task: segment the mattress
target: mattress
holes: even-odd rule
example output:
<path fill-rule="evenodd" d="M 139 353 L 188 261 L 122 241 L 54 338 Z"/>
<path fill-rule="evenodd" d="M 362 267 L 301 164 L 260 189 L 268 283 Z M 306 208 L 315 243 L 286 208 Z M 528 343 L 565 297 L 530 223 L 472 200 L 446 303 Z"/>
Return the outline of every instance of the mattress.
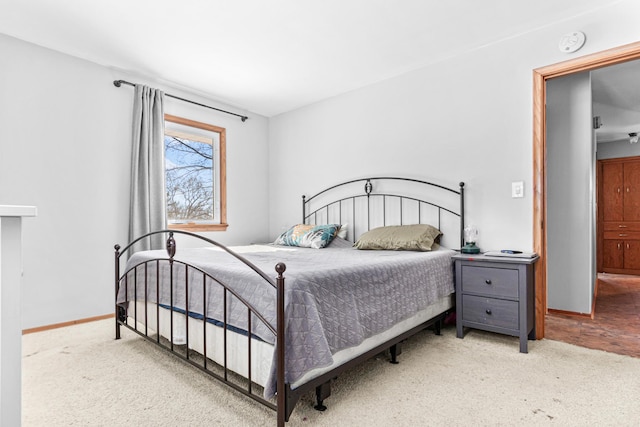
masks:
<path fill-rule="evenodd" d="M 249 378 L 249 346 L 251 346 L 251 381 L 263 387 L 267 385 L 272 368 L 274 345 L 258 339 L 249 339 L 246 333 L 227 330 L 227 345 L 228 351 L 226 361 L 224 355 L 224 331 L 222 327 L 210 324 L 206 324 L 206 352 L 205 354 L 204 321 L 189 317 L 188 333 L 189 337 L 187 341 L 186 315 L 163 307 L 158 310 L 160 322 L 157 324 L 156 307 L 155 303 L 146 303 L 147 335 L 155 335 L 159 325 L 160 335 L 167 340 L 171 339 L 171 317 L 173 313 L 173 344 L 177 346 L 185 345 L 210 359 L 245 378 Z M 400 322 L 383 332 L 365 339 L 361 344 L 336 352 L 330 365 L 309 370 L 290 386 L 293 389 L 365 353 L 370 350 L 450 309 L 455 305 L 452 294 L 440 298 L 420 312 Z M 137 323 L 133 317 L 129 317 L 129 325 L 135 324 L 138 330 L 145 330 L 145 303 L 138 301 L 136 309 L 129 309 L 130 314 L 136 313 L 138 318 Z"/>
<path fill-rule="evenodd" d="M 286 379 L 289 384 L 298 384 L 312 372 L 333 366 L 340 351 L 357 348 L 369 339 L 384 333 L 399 324 L 417 316 L 430 306 L 452 294 L 454 290 L 451 256 L 456 252 L 442 248 L 431 252 L 363 251 L 350 248 L 327 248 L 323 250 L 267 246 L 236 250 L 264 272 L 273 276 L 275 263 L 283 262 L 288 266 L 285 275 L 286 359 Z M 204 313 L 208 319 L 224 319 L 225 315 L 220 301 L 227 299 L 227 323 L 238 330 L 248 330 L 247 308 L 210 280 L 202 278 L 204 272 L 213 276 L 244 300 L 249 301 L 272 327 L 276 324 L 275 289 L 243 263 L 221 251 L 206 249 L 184 249 L 174 258 L 198 267 L 187 271 L 181 263 L 159 263 L 146 261 L 167 257 L 165 251 L 147 251 L 134 254 L 128 262 L 127 270 L 136 265 L 140 266 L 127 274 L 127 285 L 120 288 L 118 303 L 123 304 L 133 300 L 156 302 L 182 310 L 188 307 L 189 312 Z M 252 319 L 250 332 L 269 344 L 273 344 L 275 339 L 268 327 Z M 272 365 L 265 386 L 265 397 L 275 394 L 275 370 Z M 187 277 L 190 287 L 182 286 Z"/>

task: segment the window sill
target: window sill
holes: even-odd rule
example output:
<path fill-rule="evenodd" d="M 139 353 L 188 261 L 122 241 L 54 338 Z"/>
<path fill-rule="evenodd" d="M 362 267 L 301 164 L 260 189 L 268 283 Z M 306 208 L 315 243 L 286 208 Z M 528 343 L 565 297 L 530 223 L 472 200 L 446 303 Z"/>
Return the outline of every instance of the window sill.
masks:
<path fill-rule="evenodd" d="M 194 232 L 217 231 L 225 231 L 228 227 L 228 223 L 216 224 L 205 224 L 188 223 L 184 224 L 171 224 L 167 227 L 171 230 L 177 230 Z"/>

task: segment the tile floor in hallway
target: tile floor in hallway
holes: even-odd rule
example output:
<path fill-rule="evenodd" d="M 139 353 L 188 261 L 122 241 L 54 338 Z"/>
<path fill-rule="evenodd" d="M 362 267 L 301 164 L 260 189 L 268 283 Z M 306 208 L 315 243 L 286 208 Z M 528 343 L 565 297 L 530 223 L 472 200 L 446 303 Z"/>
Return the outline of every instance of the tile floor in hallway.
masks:
<path fill-rule="evenodd" d="M 585 347 L 636 357 L 640 357 L 640 276 L 636 276 L 599 273 L 598 294 L 596 299 L 595 314 L 594 319 L 583 317 L 552 313 L 546 316 L 545 333 L 545 338 L 574 344 Z"/>

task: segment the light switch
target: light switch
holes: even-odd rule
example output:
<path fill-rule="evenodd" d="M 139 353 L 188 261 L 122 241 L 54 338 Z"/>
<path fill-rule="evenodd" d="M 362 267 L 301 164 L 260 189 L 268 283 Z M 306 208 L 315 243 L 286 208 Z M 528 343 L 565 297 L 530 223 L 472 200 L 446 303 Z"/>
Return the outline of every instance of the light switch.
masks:
<path fill-rule="evenodd" d="M 523 181 L 519 181 L 517 182 L 512 182 L 512 198 L 523 198 L 524 196 L 524 183 Z"/>

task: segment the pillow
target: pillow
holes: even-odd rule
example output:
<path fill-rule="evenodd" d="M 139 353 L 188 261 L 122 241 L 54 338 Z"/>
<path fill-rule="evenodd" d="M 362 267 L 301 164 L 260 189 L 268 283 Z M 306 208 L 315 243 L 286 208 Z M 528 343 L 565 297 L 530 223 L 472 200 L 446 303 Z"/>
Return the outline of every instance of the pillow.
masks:
<path fill-rule="evenodd" d="M 334 248 L 351 248 L 353 247 L 353 243 L 347 240 L 342 238 L 337 235 L 331 242 L 327 247 Z"/>
<path fill-rule="evenodd" d="M 341 225 L 337 233 L 337 237 L 339 237 L 343 239 L 347 239 L 348 225 L 348 223 L 345 223 Z"/>
<path fill-rule="evenodd" d="M 417 224 L 413 225 L 393 226 L 380 227 L 373 229 L 363 234 L 354 245 L 357 249 L 380 250 L 402 250 L 425 251 L 430 251 L 439 238 L 442 234 L 438 229 L 430 225 L 424 224 Z"/>
<path fill-rule="evenodd" d="M 274 244 L 290 246 L 306 247 L 319 249 L 325 247 L 334 239 L 340 226 L 339 224 L 318 225 L 298 224 L 281 234 L 274 242 Z"/>

